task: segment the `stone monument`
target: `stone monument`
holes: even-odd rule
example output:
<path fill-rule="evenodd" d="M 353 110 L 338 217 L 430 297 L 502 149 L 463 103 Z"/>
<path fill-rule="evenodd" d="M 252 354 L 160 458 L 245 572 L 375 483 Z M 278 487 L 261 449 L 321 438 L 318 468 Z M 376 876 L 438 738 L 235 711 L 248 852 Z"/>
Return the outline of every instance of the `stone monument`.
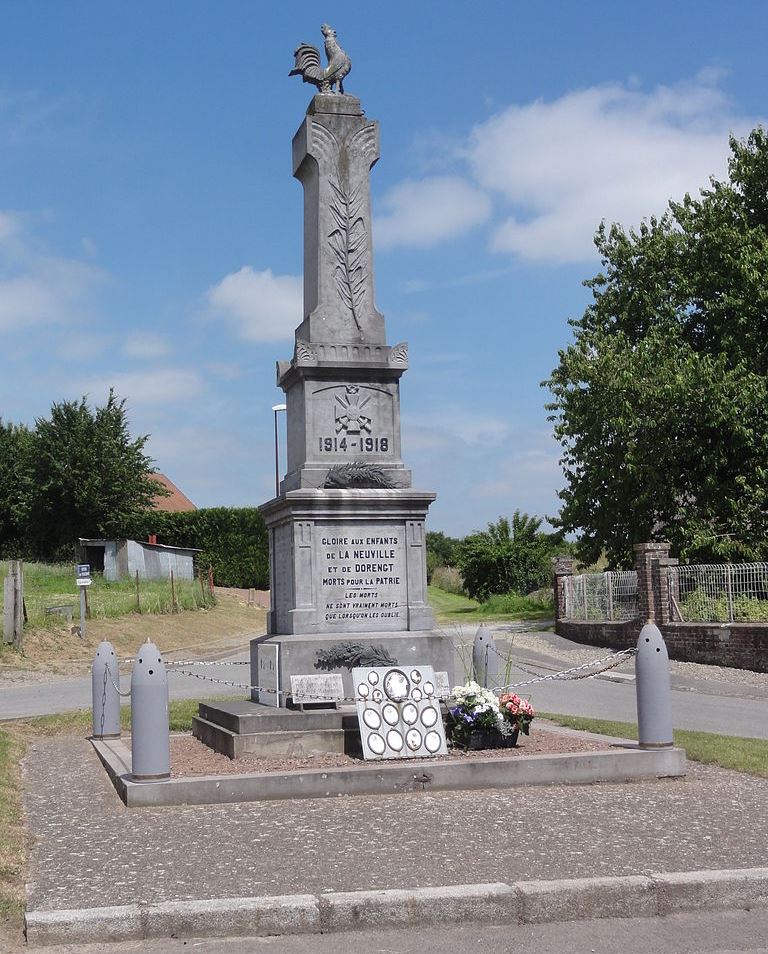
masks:
<path fill-rule="evenodd" d="M 425 516 L 436 494 L 411 488 L 411 475 L 401 458 L 399 380 L 408 367 L 407 343 L 387 345 L 384 318 L 375 306 L 369 175 L 379 156 L 379 124 L 365 117 L 358 98 L 342 93 L 341 81 L 352 66 L 330 27 L 323 25 L 329 67 L 322 69 L 318 50 L 306 43 L 297 48 L 294 71 L 321 90 L 312 100 L 293 140 L 293 172 L 304 190 L 304 284 L 303 319 L 296 330 L 293 358 L 277 363 L 277 385 L 285 392 L 287 409 L 287 472 L 277 496 L 260 507 L 269 532 L 271 604 L 267 619 L 267 635 L 252 641 L 252 676 L 257 676 L 259 648 L 277 645 L 280 689 L 289 688 L 291 675 L 316 672 L 317 653 L 343 641 L 381 646 L 402 665 L 430 665 L 453 676 L 453 651 L 449 641 L 434 631 L 433 613 L 427 602 Z M 352 696 L 349 672 L 343 672 L 346 691 Z"/>

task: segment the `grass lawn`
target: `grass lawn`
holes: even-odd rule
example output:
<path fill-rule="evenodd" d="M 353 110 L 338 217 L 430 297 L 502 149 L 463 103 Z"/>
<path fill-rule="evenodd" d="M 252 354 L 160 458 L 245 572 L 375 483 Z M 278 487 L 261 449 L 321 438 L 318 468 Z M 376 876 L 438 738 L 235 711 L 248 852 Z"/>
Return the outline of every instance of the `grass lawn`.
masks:
<path fill-rule="evenodd" d="M 768 778 L 768 740 L 737 737 L 680 729 L 673 732 L 675 744 L 686 750 L 687 757 L 693 761 L 717 765 L 729 769 Z M 630 723 L 584 717 L 545 713 L 538 714 L 561 725 L 605 735 L 637 740 L 637 725 Z"/>
<path fill-rule="evenodd" d="M 442 623 L 480 622 L 496 620 L 528 620 L 551 619 L 554 614 L 554 609 L 522 596 L 511 595 L 491 597 L 487 602 L 482 604 L 465 596 L 451 593 L 434 586 L 428 586 L 428 600 L 436 614 L 438 621 Z"/>

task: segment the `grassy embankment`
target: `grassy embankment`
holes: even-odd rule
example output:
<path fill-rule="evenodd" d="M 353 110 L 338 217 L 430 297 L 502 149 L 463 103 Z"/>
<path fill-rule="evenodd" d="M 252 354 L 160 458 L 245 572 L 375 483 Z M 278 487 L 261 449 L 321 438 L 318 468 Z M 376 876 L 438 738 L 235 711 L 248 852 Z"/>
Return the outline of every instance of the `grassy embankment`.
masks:
<path fill-rule="evenodd" d="M 552 619 L 554 613 L 553 606 L 532 598 L 515 594 L 492 596 L 485 603 L 480 603 L 465 596 L 448 592 L 437 587 L 429 586 L 428 591 L 429 602 L 436 614 L 439 621 L 444 623 L 481 622 L 493 619 L 502 620 L 531 620 Z"/>
<path fill-rule="evenodd" d="M 148 637 L 164 651 L 178 650 L 201 651 L 223 648 L 244 641 L 245 637 L 264 630 L 264 610 L 246 606 L 245 601 L 221 593 L 213 600 L 199 582 L 180 581 L 175 584 L 176 597 L 175 610 L 169 581 L 141 581 L 138 604 L 135 581 L 106 582 L 97 574 L 88 592 L 92 619 L 86 621 L 84 639 L 74 634 L 61 616 L 45 615 L 44 608 L 56 605 L 71 605 L 75 608 L 73 622 L 79 622 L 79 598 L 72 566 L 24 564 L 24 584 L 28 621 L 25 627 L 22 654 L 0 644 L 0 669 L 32 669 L 60 673 L 89 667 L 98 643 L 109 639 L 120 657 L 131 656 Z M 0 577 L 6 568 L 0 563 Z"/>

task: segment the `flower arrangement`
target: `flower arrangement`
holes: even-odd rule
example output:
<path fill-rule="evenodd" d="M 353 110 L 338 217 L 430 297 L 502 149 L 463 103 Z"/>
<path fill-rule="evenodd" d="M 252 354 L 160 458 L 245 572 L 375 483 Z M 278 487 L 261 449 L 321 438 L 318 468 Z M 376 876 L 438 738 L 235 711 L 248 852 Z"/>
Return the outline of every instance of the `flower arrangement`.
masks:
<path fill-rule="evenodd" d="M 514 693 L 503 693 L 498 700 L 498 705 L 503 718 L 506 722 L 515 726 L 526 735 L 529 735 L 530 724 L 535 716 L 535 711 L 529 700 L 522 698 Z"/>
<path fill-rule="evenodd" d="M 451 743 L 466 748 L 491 748 L 515 746 L 520 731 L 527 735 L 536 712 L 530 702 L 513 693 L 504 693 L 498 698 L 494 691 L 485 688 L 472 680 L 463 685 L 454 687 L 451 692 L 446 725 Z"/>
<path fill-rule="evenodd" d="M 463 728 L 470 730 L 483 730 L 500 729 L 504 719 L 499 707 L 499 701 L 494 693 L 473 681 L 469 681 L 465 685 L 454 687 L 451 693 L 451 700 L 454 704 L 449 707 L 449 711 L 455 723 Z"/>

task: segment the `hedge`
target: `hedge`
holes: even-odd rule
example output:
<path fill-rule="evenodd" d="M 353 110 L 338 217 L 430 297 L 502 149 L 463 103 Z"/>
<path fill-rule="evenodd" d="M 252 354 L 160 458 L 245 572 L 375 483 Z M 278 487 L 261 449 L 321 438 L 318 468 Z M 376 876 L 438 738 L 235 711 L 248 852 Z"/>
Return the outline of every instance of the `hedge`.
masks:
<path fill-rule="evenodd" d="M 212 566 L 215 584 L 222 586 L 268 589 L 269 578 L 268 533 L 257 508 L 232 508 L 220 507 L 181 512 L 152 511 L 135 518 L 125 530 L 124 536 L 144 541 L 152 534 L 156 535 L 158 544 L 201 549 L 196 562 L 203 567 Z"/>

